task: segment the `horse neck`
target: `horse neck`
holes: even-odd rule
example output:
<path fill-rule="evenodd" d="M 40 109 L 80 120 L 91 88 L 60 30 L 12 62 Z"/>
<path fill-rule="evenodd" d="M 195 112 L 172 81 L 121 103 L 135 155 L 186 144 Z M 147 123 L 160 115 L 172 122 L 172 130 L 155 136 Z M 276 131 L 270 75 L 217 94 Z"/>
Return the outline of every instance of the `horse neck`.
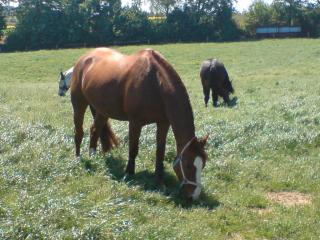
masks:
<path fill-rule="evenodd" d="M 71 83 L 72 76 L 73 72 L 73 67 L 71 68 L 66 72 L 65 77 L 65 81 L 68 88 L 70 87 Z"/>
<path fill-rule="evenodd" d="M 176 141 L 177 153 L 181 153 L 181 151 L 188 142 L 195 137 L 195 131 L 193 114 L 192 109 L 186 89 L 177 73 L 173 69 L 170 65 L 169 71 L 160 71 L 162 72 L 159 76 L 159 81 L 160 90 L 165 107 L 167 116 L 172 127 L 174 135 Z"/>

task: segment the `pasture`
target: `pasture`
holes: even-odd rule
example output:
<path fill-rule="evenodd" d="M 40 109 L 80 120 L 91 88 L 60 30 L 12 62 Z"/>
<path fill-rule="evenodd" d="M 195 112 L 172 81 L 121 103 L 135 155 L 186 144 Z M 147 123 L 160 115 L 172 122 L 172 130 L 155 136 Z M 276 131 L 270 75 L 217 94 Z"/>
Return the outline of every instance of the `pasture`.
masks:
<path fill-rule="evenodd" d="M 155 151 L 155 126 L 151 125 L 144 128 L 140 139 L 140 149 L 136 161 L 136 174 L 133 180 L 126 182 L 122 181 L 128 154 L 128 126 L 127 122 L 111 121 L 112 127 L 121 141 L 120 147 L 105 155 L 98 153 L 93 159 L 88 156 L 88 133 L 92 120 L 88 110 L 85 121 L 85 136 L 82 145 L 82 160 L 76 160 L 74 153 L 72 111 L 69 94 L 65 97 L 57 96 L 59 71 L 68 69 L 87 49 L 74 49 L 0 54 L 0 239 L 235 239 L 317 239 L 320 235 L 320 95 L 319 67 L 320 63 L 320 40 L 304 39 L 287 39 L 231 43 L 180 44 L 119 47 L 122 53 L 132 53 L 142 48 L 151 47 L 161 52 L 175 68 L 187 87 L 194 113 L 197 137 L 210 133 L 207 149 L 209 160 L 203 172 L 203 192 L 198 202 L 187 206 L 180 197 L 177 180 L 171 166 L 176 154 L 174 137 L 170 129 L 167 142 L 165 164 L 165 177 L 168 189 L 164 194 L 155 188 L 154 175 Z M 200 63 L 208 57 L 217 57 L 224 63 L 233 82 L 238 102 L 234 108 L 223 107 L 213 108 L 211 100 L 205 109 L 199 74 Z"/>

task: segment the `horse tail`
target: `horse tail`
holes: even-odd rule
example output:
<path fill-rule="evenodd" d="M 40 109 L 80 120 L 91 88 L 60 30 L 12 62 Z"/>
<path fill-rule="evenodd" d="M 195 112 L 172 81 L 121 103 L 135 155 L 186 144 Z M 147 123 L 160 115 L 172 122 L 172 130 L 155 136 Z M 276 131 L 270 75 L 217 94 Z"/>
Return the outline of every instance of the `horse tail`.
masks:
<path fill-rule="evenodd" d="M 100 140 L 103 152 L 107 152 L 116 147 L 118 147 L 119 143 L 118 139 L 114 133 L 109 122 L 108 120 L 103 126 L 100 133 Z"/>

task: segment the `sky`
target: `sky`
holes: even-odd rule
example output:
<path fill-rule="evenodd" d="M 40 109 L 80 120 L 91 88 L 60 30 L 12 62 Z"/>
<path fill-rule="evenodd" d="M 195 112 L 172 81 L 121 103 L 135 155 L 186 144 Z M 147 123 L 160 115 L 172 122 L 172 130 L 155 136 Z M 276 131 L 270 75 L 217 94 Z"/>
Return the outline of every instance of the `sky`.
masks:
<path fill-rule="evenodd" d="M 236 10 L 239 10 L 237 11 L 242 12 L 243 10 L 247 10 L 250 5 L 253 1 L 254 0 L 238 0 L 236 4 L 235 5 Z M 267 3 L 269 4 L 273 1 L 271 0 L 263 0 Z"/>
<path fill-rule="evenodd" d="M 242 10 L 247 10 L 250 5 L 254 0 L 237 0 L 237 3 L 235 5 L 236 10 L 240 12 L 244 11 Z M 122 1 L 122 5 L 127 5 L 131 3 L 131 0 L 120 0 Z M 149 9 L 149 5 L 145 3 L 144 3 L 142 7 L 142 9 L 147 11 Z M 271 0 L 263 0 L 267 3 L 271 3 L 273 1 Z"/>

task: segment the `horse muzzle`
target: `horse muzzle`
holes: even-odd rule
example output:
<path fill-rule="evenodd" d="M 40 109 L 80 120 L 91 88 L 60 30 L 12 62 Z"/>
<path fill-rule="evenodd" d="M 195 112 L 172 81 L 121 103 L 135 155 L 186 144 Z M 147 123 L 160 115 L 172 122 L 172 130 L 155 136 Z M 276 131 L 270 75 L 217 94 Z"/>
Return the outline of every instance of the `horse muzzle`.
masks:
<path fill-rule="evenodd" d="M 59 90 L 58 95 L 61 96 L 65 96 L 65 92 L 60 92 Z"/>

